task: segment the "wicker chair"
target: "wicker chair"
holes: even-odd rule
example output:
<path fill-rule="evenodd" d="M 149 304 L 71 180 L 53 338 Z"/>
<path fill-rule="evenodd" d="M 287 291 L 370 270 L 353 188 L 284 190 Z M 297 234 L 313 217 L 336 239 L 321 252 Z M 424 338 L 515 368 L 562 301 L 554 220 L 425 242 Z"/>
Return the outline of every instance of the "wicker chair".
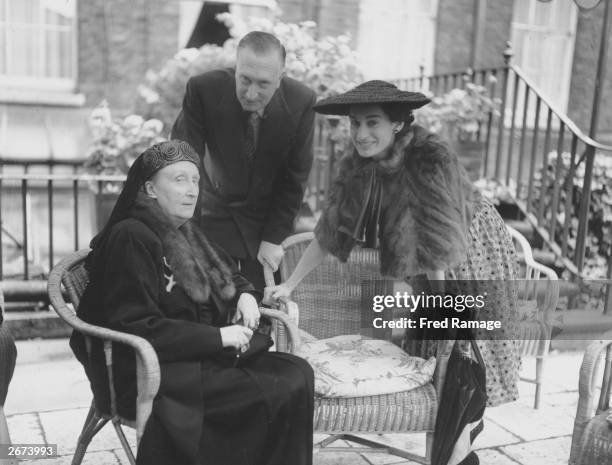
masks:
<path fill-rule="evenodd" d="M 521 378 L 522 381 L 536 384 L 534 408 L 538 409 L 540 404 L 544 365 L 549 352 L 551 336 L 553 315 L 556 308 L 559 296 L 559 285 L 556 273 L 551 269 L 535 261 L 532 254 L 531 246 L 523 235 L 511 227 L 506 226 L 513 240 L 520 259 L 522 276 L 519 285 L 519 307 L 533 303 L 537 304 L 537 313 L 535 321 L 525 321 L 521 323 L 519 339 L 521 343 L 521 356 L 536 356 L 536 372 L 534 378 Z"/>
<path fill-rule="evenodd" d="M 142 337 L 116 331 L 86 323 L 77 317 L 75 310 L 88 283 L 89 278 L 83 262 L 90 250 L 80 250 L 65 258 L 52 269 L 48 281 L 48 292 L 51 304 L 60 317 L 75 330 L 85 335 L 87 351 L 91 353 L 91 339 L 96 338 L 104 341 L 104 350 L 109 378 L 109 388 L 111 403 L 111 413 L 98 411 L 93 400 L 81 432 L 71 465 L 79 465 L 82 461 L 90 441 L 107 422 L 111 421 L 130 463 L 135 465 L 135 457 L 122 429 L 122 424 L 136 429 L 137 443 L 139 443 L 152 410 L 153 401 L 159 389 L 160 377 L 160 369 L 157 356 L 151 344 Z M 132 347 L 136 354 L 137 385 L 136 414 L 135 419 L 121 417 L 117 412 L 114 386 L 112 380 L 113 373 L 112 362 L 112 348 L 114 343 L 122 344 Z M 273 319 L 295 344 L 299 344 L 300 338 L 296 328 L 292 325 L 287 316 L 275 310 L 261 309 L 261 313 Z M 62 293 L 62 283 L 66 290 L 72 306 L 67 305 Z"/>
<path fill-rule="evenodd" d="M 596 465 L 612 463 L 612 428 L 607 418 L 612 413 L 610 407 L 610 395 L 612 375 L 612 331 L 603 335 L 603 340 L 592 342 L 586 349 L 580 370 L 579 381 L 579 397 L 572 437 L 569 462 L 570 465 Z M 600 369 L 602 360 L 604 361 L 603 374 Z"/>
<path fill-rule="evenodd" d="M 448 360 L 454 341 L 440 341 L 436 369 L 433 382 L 413 390 L 389 394 L 363 397 L 331 397 L 315 396 L 314 431 L 330 435 L 315 446 L 317 450 L 338 451 L 329 445 L 338 440 L 347 440 L 367 447 L 355 447 L 350 450 L 357 452 L 383 452 L 426 464 L 431 463 L 431 451 L 437 408 Z M 371 306 L 371 295 L 391 293 L 390 283 L 379 278 L 378 263 L 378 251 L 370 249 L 358 249 L 353 251 L 347 264 L 342 264 L 332 256 L 306 277 L 294 291 L 292 301 L 286 300 L 282 305 L 291 318 L 298 324 L 303 340 L 320 339 L 341 335 L 364 334 L 360 308 L 369 301 Z M 406 433 L 410 432 L 426 432 L 426 453 L 424 457 L 408 451 L 355 435 L 373 433 Z M 285 254 L 280 266 L 281 279 L 285 280 L 290 274 L 313 237 L 311 232 L 293 235 L 282 243 Z M 290 343 L 280 329 L 277 333 L 277 346 L 280 350 L 295 349 L 295 344 Z M 267 285 L 275 283 L 269 267 L 265 272 Z M 389 332 L 370 334 L 365 334 L 389 339 Z"/>

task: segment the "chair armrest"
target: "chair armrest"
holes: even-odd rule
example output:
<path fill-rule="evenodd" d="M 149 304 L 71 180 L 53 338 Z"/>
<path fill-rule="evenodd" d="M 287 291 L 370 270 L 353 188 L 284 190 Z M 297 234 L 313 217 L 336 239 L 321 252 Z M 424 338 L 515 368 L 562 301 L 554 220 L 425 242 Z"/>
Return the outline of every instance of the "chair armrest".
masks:
<path fill-rule="evenodd" d="M 297 303 L 288 298 L 279 298 L 280 305 L 279 306 L 279 310 L 285 313 L 291 320 L 296 326 L 299 326 L 299 308 Z"/>
<path fill-rule="evenodd" d="M 525 262 L 532 275 L 531 279 L 538 280 L 535 291 L 538 308 L 541 312 L 542 316 L 541 320 L 548 326 L 551 324 L 558 302 L 559 296 L 559 283 L 557 275 L 554 270 L 537 262 L 532 258 L 525 257 Z"/>
<path fill-rule="evenodd" d="M 157 355 L 151 344 L 145 339 L 141 337 L 90 324 L 83 321 L 68 307 L 60 293 L 61 274 L 52 272 L 49 277 L 48 287 L 51 304 L 60 317 L 75 330 L 86 336 L 117 343 L 124 344 L 134 349 L 136 356 L 137 393 L 136 426 L 138 443 L 140 440 L 146 423 L 152 411 L 152 403 L 159 389 L 160 381 L 160 369 Z"/>
<path fill-rule="evenodd" d="M 299 308 L 296 302 L 293 301 L 289 298 L 283 297 L 279 299 L 278 308 L 289 317 L 296 327 L 299 326 Z M 264 277 L 267 286 L 275 286 L 274 273 L 268 264 L 263 264 Z M 288 240 L 295 237 L 307 235 L 310 233 L 303 233 L 290 237 Z M 273 302 L 271 306 L 276 306 Z M 282 243 L 284 245 L 286 241 Z M 267 301 L 265 305 L 268 305 Z"/>
<path fill-rule="evenodd" d="M 557 307 L 559 296 L 559 283 L 557 275 L 552 269 L 534 261 L 531 265 L 532 269 L 540 274 L 539 279 L 542 281 L 543 276 L 546 280 L 545 288 L 543 293 L 538 292 L 537 296 L 538 306 L 542 312 L 542 318 L 545 324 L 549 325 L 552 321 L 553 315 Z"/>
<path fill-rule="evenodd" d="M 506 225 L 508 231 L 510 235 L 518 244 L 521 250 L 527 273 L 526 279 L 539 281 L 534 285 L 535 297 L 538 303 L 538 308 L 542 313 L 542 321 L 549 327 L 552 320 L 552 315 L 556 308 L 559 296 L 559 286 L 557 274 L 550 268 L 537 262 L 533 257 L 531 246 L 525 237 L 519 232 L 513 228 Z M 542 286 L 538 285 L 544 279 L 548 280 L 543 287 L 543 292 L 541 292 Z M 527 283 L 525 283 L 525 290 L 528 291 Z"/>
<path fill-rule="evenodd" d="M 279 321 L 283 324 L 287 331 L 289 340 L 289 353 L 296 353 L 301 345 L 301 337 L 297 325 L 292 321 L 290 317 L 281 311 L 273 309 L 267 308 L 260 308 L 260 313 L 265 316 Z"/>
<path fill-rule="evenodd" d="M 450 356 L 456 341 L 455 339 L 451 339 L 447 340 L 441 340 L 437 341 L 436 366 L 433 378 L 433 383 L 439 400 L 441 398 Z"/>
<path fill-rule="evenodd" d="M 579 383 L 579 397 L 572 437 L 572 441 L 570 455 L 570 464 L 574 463 L 579 454 L 581 446 L 583 433 L 588 423 L 593 417 L 596 412 L 596 405 L 597 380 L 595 379 L 601 359 L 602 352 L 612 346 L 612 331 L 603 335 L 608 339 L 592 342 L 587 348 L 584 355 L 580 370 Z M 608 379 L 608 385 L 604 382 L 602 388 L 602 392 L 606 389 L 610 388 Z"/>

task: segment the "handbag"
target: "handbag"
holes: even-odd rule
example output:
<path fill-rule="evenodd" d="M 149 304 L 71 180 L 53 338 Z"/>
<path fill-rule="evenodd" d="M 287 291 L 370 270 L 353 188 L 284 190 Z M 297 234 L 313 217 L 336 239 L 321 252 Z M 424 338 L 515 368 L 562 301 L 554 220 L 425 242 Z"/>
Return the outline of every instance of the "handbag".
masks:
<path fill-rule="evenodd" d="M 258 329 L 253 332 L 253 335 L 249 343 L 247 350 L 243 352 L 241 350 L 230 347 L 223 349 L 219 358 L 223 363 L 232 367 L 239 367 L 244 365 L 248 360 L 261 353 L 268 352 L 273 343 L 271 336 Z"/>
<path fill-rule="evenodd" d="M 465 340 L 469 340 L 474 358 L 459 348 L 460 339 L 456 341 L 449 359 L 435 426 L 432 465 L 445 465 L 449 463 L 459 463 L 455 460 L 458 455 L 464 456 L 470 452 L 470 445 L 482 430 L 482 419 L 487 402 L 485 365 L 479 349 L 470 331 L 464 333 Z M 464 444 L 457 443 L 461 437 Z"/>

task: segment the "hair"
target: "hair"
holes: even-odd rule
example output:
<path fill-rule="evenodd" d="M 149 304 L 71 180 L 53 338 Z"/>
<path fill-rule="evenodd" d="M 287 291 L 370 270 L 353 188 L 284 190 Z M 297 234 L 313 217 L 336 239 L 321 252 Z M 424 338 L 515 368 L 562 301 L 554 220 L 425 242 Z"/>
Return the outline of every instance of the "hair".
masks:
<path fill-rule="evenodd" d="M 414 120 L 412 109 L 403 103 L 380 103 L 380 106 L 385 114 L 387 115 L 392 122 L 397 122 L 404 123 L 404 125 L 400 131 L 395 135 L 396 139 L 400 138 L 406 134 Z"/>
<path fill-rule="evenodd" d="M 238 54 L 243 48 L 248 48 L 257 54 L 261 54 L 271 52 L 273 51 L 278 53 L 281 60 L 281 65 L 285 66 L 286 52 L 285 48 L 276 36 L 267 32 L 259 31 L 252 31 L 247 34 L 239 41 L 237 49 Z"/>

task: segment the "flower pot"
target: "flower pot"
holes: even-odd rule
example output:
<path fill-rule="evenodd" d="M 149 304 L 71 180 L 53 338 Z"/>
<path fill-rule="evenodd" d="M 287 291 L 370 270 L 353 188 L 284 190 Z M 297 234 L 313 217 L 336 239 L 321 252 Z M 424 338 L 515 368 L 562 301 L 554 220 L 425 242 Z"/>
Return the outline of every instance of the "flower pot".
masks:
<path fill-rule="evenodd" d="M 459 140 L 453 140 L 452 147 L 456 153 L 461 164 L 467 172 L 471 181 L 475 181 L 481 177 L 481 170 L 485 148 L 485 143 L 481 141 Z"/>
<path fill-rule="evenodd" d="M 95 211 L 96 215 L 95 219 L 96 223 L 96 231 L 100 232 L 107 222 L 115 205 L 119 195 L 119 193 L 111 192 L 112 193 L 105 192 L 103 193 L 98 193 L 94 194 L 95 200 Z"/>

